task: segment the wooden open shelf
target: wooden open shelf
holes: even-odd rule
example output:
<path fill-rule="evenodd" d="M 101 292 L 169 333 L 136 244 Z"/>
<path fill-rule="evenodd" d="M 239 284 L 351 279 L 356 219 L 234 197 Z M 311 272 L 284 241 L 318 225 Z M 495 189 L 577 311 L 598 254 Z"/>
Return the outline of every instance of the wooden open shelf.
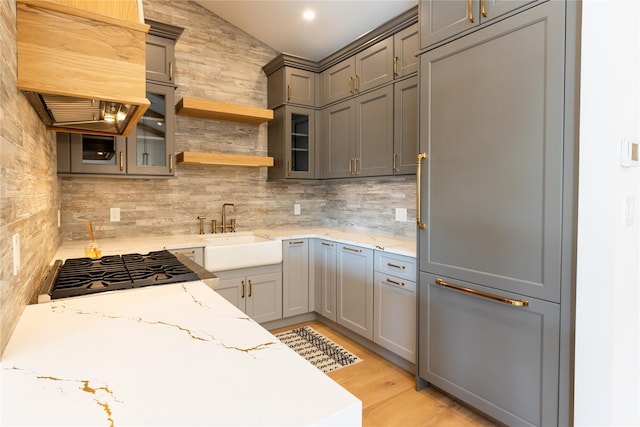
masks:
<path fill-rule="evenodd" d="M 266 122 L 273 119 L 273 110 L 223 103 L 200 99 L 187 97 L 183 97 L 176 105 L 176 114 L 211 119 L 233 121 L 248 123 L 259 124 Z"/>
<path fill-rule="evenodd" d="M 181 152 L 176 155 L 176 159 L 177 163 L 190 164 L 203 164 L 216 165 L 237 166 L 260 167 L 272 167 L 274 164 L 274 159 L 273 157 L 230 154 L 212 153 L 194 152 Z"/>

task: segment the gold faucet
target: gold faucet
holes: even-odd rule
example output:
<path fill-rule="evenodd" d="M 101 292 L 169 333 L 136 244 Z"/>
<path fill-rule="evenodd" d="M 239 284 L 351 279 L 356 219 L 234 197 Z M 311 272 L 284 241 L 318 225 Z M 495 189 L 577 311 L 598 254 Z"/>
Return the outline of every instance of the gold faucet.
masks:
<path fill-rule="evenodd" d="M 236 220 L 231 218 L 229 226 L 227 225 L 226 216 L 226 207 L 229 206 L 233 208 L 233 212 L 235 212 L 235 205 L 231 203 L 225 203 L 222 207 L 222 225 L 217 225 L 217 220 L 212 220 L 212 233 L 217 233 L 217 229 L 221 229 L 222 233 L 224 233 L 228 230 L 233 232 L 237 231 L 235 230 Z"/>

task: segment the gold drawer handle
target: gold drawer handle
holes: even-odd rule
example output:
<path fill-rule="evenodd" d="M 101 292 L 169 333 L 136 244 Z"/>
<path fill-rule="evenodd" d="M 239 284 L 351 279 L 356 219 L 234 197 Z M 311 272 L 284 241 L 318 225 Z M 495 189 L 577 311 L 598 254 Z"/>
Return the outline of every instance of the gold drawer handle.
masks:
<path fill-rule="evenodd" d="M 333 247 L 333 244 L 324 242 L 320 243 L 324 246 Z"/>
<path fill-rule="evenodd" d="M 406 285 L 402 282 L 399 282 L 392 280 L 388 278 L 387 277 L 386 282 L 399 286 L 404 286 Z"/>
<path fill-rule="evenodd" d="M 304 243 L 304 241 L 293 241 L 295 242 L 290 241 L 289 244 L 292 245 L 299 245 Z"/>
<path fill-rule="evenodd" d="M 360 253 L 363 251 L 359 249 L 356 249 L 344 246 L 344 250 L 352 251 L 353 252 Z"/>
<path fill-rule="evenodd" d="M 473 15 L 473 11 L 472 0 L 468 0 L 468 10 L 467 17 L 470 22 L 473 23 L 475 22 Z"/>
<path fill-rule="evenodd" d="M 403 270 L 407 268 L 405 266 L 401 266 L 390 263 L 386 264 L 390 267 L 391 267 L 399 269 L 403 269 Z"/>
<path fill-rule="evenodd" d="M 449 283 L 439 278 L 436 279 L 436 284 L 443 287 L 448 288 L 465 293 L 488 299 L 510 305 L 518 307 L 525 307 L 529 305 L 529 302 L 526 300 L 515 300 L 487 293 Z"/>

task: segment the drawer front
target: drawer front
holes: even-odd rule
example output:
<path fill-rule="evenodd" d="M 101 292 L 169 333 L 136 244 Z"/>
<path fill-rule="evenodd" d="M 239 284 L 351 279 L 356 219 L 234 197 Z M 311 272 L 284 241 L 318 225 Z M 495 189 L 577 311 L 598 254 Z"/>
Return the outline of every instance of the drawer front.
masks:
<path fill-rule="evenodd" d="M 405 256 L 387 253 L 386 252 L 376 251 L 375 260 L 375 270 L 381 273 L 412 281 L 416 281 L 416 258 Z"/>

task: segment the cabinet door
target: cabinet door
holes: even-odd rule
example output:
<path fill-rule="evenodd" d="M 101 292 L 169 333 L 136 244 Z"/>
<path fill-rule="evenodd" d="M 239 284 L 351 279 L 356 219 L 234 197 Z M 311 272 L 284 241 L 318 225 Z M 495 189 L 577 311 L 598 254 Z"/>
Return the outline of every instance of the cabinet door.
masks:
<path fill-rule="evenodd" d="M 560 301 L 563 152 L 564 36 L 564 2 L 547 2 L 426 53 L 421 58 L 420 150 L 429 153 L 423 163 L 421 211 L 428 228 L 419 232 L 420 270 L 551 301 Z"/>
<path fill-rule="evenodd" d="M 421 0 L 419 4 L 419 14 L 421 47 L 425 48 L 474 27 L 480 23 L 480 0 L 449 0 L 445 1 L 437 0 Z"/>
<path fill-rule="evenodd" d="M 307 239 L 283 240 L 283 317 L 287 317 L 307 313 L 309 312 L 309 244 Z"/>
<path fill-rule="evenodd" d="M 417 23 L 399 32 L 394 35 L 394 46 L 393 73 L 395 78 L 407 76 L 417 72 L 418 66 L 418 59 L 416 55 L 420 48 L 420 41 L 419 26 Z"/>
<path fill-rule="evenodd" d="M 411 362 L 415 364 L 416 334 L 416 282 L 376 272 L 374 284 L 374 342 Z"/>
<path fill-rule="evenodd" d="M 295 104 L 299 104 L 312 107 L 315 105 L 315 74 L 314 72 L 287 67 L 285 69 L 286 82 L 285 89 L 285 98 L 287 103 Z"/>
<path fill-rule="evenodd" d="M 175 116 L 174 87 L 147 83 L 147 97 L 152 104 L 145 113 L 127 139 L 128 148 L 127 169 L 129 174 L 148 175 L 173 175 L 175 170 L 174 152 Z"/>
<path fill-rule="evenodd" d="M 336 313 L 336 275 L 337 249 L 336 244 L 330 241 L 320 240 L 315 240 L 314 277 L 314 288 L 316 293 L 315 302 L 315 311 L 327 318 L 335 322 L 337 320 Z"/>
<path fill-rule="evenodd" d="M 326 178 L 335 178 L 348 177 L 354 175 L 354 160 L 353 149 L 356 136 L 355 129 L 355 100 L 348 100 L 327 108 L 323 112 L 323 142 L 322 147 Z"/>
<path fill-rule="evenodd" d="M 71 173 L 102 174 L 122 175 L 126 174 L 126 138 L 109 136 L 80 134 L 68 134 L 70 145 L 70 151 Z"/>
<path fill-rule="evenodd" d="M 246 312 L 245 308 L 246 304 L 245 304 L 247 292 L 245 278 L 232 278 L 230 279 L 219 279 L 219 283 L 215 290 L 218 293 L 228 301 L 244 312 Z"/>
<path fill-rule="evenodd" d="M 445 1 L 437 0 L 421 0 L 419 4 L 419 10 L 421 26 L 421 47 L 425 48 L 486 22 L 531 3 L 544 1 L 546 0 L 449 0 Z"/>
<path fill-rule="evenodd" d="M 356 97 L 355 102 L 356 111 L 355 118 L 356 138 L 354 163 L 355 175 L 360 176 L 380 176 L 393 174 L 393 110 L 394 106 L 393 97 L 393 86 L 389 85 Z"/>
<path fill-rule="evenodd" d="M 416 160 L 418 152 L 418 91 L 417 76 L 397 82 L 394 86 L 394 155 L 393 170 L 395 175 L 412 174 L 416 174 Z"/>
<path fill-rule="evenodd" d="M 559 304 L 526 297 L 529 306 L 519 307 L 437 285 L 436 276 L 421 273 L 419 287 L 419 376 L 456 397 L 507 425 L 528 426 L 557 426 L 558 404 L 559 332 Z M 455 284 L 481 292 L 496 294 L 496 290 L 455 280 Z M 520 300 L 522 295 L 500 292 L 498 296 Z"/>
<path fill-rule="evenodd" d="M 354 91 L 355 58 L 351 57 L 329 68 L 322 73 L 323 89 L 322 87 L 323 99 L 323 106 L 353 95 Z"/>
<path fill-rule="evenodd" d="M 389 37 L 364 50 L 355 55 L 355 72 L 354 89 L 355 93 L 363 92 L 376 87 L 393 80 L 393 37 Z"/>
<path fill-rule="evenodd" d="M 315 176 L 314 172 L 315 156 L 315 142 L 314 138 L 315 120 L 314 110 L 305 108 L 289 107 L 285 109 L 286 113 L 285 118 L 286 152 L 287 157 L 286 166 L 286 178 L 294 178 L 313 179 Z"/>
<path fill-rule="evenodd" d="M 338 244 L 337 255 L 337 323 L 338 323 L 370 340 L 373 340 L 373 250 L 342 244 Z"/>
<path fill-rule="evenodd" d="M 147 35 L 146 42 L 146 80 L 149 80 L 164 83 L 174 83 L 173 67 L 174 61 L 174 40 L 162 37 L 151 35 Z"/>
<path fill-rule="evenodd" d="M 258 323 L 262 323 L 282 318 L 282 273 L 272 273 L 246 277 L 246 289 L 247 293 L 246 302 L 246 313 Z"/>

